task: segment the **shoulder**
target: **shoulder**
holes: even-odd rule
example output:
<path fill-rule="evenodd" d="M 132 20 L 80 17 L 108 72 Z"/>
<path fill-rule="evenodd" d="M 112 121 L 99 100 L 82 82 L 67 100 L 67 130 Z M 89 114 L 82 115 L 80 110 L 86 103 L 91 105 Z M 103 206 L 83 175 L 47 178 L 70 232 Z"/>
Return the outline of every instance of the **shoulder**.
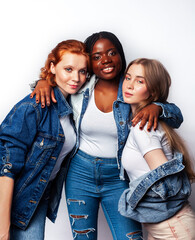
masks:
<path fill-rule="evenodd" d="M 148 123 L 147 122 L 143 129 L 144 130 L 140 130 L 140 123 L 141 125 L 140 121 L 135 127 L 131 127 L 131 133 L 134 139 L 139 142 L 141 141 L 142 142 L 147 139 L 151 139 L 156 138 L 161 139 L 164 134 L 164 132 L 160 124 L 159 122 L 158 127 L 156 131 L 155 132 L 152 128 L 151 131 L 148 131 L 147 128 Z"/>
<path fill-rule="evenodd" d="M 14 116 L 20 117 L 23 118 L 23 117 L 28 118 L 35 118 L 39 121 L 43 113 L 44 112 L 48 111 L 48 107 L 46 106 L 45 108 L 41 108 L 41 104 L 37 104 L 36 101 L 35 97 L 31 98 L 30 99 L 30 94 L 26 96 L 17 103 L 14 106 L 10 112 L 9 115 L 13 117 Z"/>

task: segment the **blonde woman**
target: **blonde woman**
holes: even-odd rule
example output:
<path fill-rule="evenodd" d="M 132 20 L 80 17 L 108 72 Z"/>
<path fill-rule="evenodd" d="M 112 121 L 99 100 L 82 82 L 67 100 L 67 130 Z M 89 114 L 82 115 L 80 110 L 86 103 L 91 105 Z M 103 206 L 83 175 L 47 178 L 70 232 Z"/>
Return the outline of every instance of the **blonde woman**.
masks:
<path fill-rule="evenodd" d="M 190 158 L 183 141 L 175 131 L 164 122 L 160 121 L 157 130 L 147 131 L 147 124 L 141 132 L 138 126 L 132 127 L 122 154 L 122 165 L 125 168 L 130 180 L 130 185 L 128 189 L 123 192 L 119 202 L 119 210 L 122 215 L 138 221 L 144 223 L 149 235 L 148 240 L 159 239 L 165 240 L 170 239 L 184 239 L 186 240 L 195 239 L 195 215 L 188 202 L 191 191 L 190 179 L 192 182 L 195 178 L 195 174 L 192 168 Z M 132 117 L 138 113 L 143 107 L 156 101 L 166 103 L 169 92 L 171 81 L 169 74 L 162 64 L 158 60 L 145 59 L 143 58 L 132 61 L 129 65 L 126 71 L 123 86 L 123 97 L 125 102 L 131 104 L 132 113 Z"/>

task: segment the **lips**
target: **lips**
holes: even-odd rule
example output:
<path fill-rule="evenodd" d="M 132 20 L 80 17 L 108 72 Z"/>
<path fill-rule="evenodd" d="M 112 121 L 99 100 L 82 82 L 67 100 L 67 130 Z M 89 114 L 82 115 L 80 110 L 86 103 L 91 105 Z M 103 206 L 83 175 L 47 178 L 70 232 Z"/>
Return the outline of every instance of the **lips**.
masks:
<path fill-rule="evenodd" d="M 70 87 L 74 89 L 78 88 L 78 85 L 69 85 Z"/>
<path fill-rule="evenodd" d="M 133 94 L 126 92 L 124 93 L 125 97 L 129 98 L 127 97 L 132 97 L 133 95 Z"/>
<path fill-rule="evenodd" d="M 105 67 L 107 68 L 103 68 L 102 71 L 104 73 L 110 73 L 114 71 L 114 67 Z"/>

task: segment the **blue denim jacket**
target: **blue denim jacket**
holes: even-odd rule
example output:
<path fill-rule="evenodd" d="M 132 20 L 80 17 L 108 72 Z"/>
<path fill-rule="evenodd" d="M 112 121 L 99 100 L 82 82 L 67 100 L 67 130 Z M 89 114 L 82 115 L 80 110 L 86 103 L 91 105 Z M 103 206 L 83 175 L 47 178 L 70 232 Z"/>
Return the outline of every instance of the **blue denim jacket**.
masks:
<path fill-rule="evenodd" d="M 167 219 L 174 215 L 186 204 L 191 192 L 191 185 L 187 175 L 184 170 L 184 165 L 182 164 L 183 158 L 181 153 L 175 153 L 172 160 L 165 163 L 157 168 L 130 182 L 129 188 L 124 191 L 119 201 L 118 207 L 119 211 L 123 216 L 128 217 L 142 223 L 157 223 Z"/>
<path fill-rule="evenodd" d="M 114 116 L 117 128 L 118 136 L 118 147 L 117 155 L 118 165 L 120 169 L 121 156 L 123 149 L 127 139 L 129 132 L 129 119 L 131 111 L 130 105 L 124 102 L 122 94 L 122 88 L 123 78 L 122 76 L 119 85 L 117 100 L 113 104 L 113 108 Z M 77 131 L 77 150 L 79 147 L 80 127 L 82 119 L 87 107 L 89 99 L 97 81 L 97 79 L 94 74 L 89 82 L 76 94 L 71 96 L 71 102 L 73 110 L 73 115 Z M 176 105 L 172 104 L 167 104 L 155 103 L 162 106 L 163 112 L 160 119 L 162 119 L 171 126 L 175 128 L 179 127 L 183 120 L 183 118 L 180 109 Z M 124 180 L 124 171 L 122 167 L 121 168 L 120 178 Z"/>
<path fill-rule="evenodd" d="M 43 109 L 42 110 L 41 105 L 36 103 L 35 98 L 31 99 L 27 96 L 17 104 L 13 108 L 2 123 L 0 127 L 0 176 L 7 176 L 13 178 L 15 182 L 12 207 L 12 223 L 23 229 L 25 229 L 29 223 L 32 216 L 48 184 L 49 179 L 58 157 L 61 151 L 65 138 L 64 133 L 59 120 L 60 117 L 72 114 L 72 110 L 60 90 L 56 87 L 54 89 L 57 103 Z M 47 216 L 54 222 L 56 217 L 62 190 L 66 169 L 66 167 L 62 167 L 56 178 L 52 184 L 52 192 L 54 188 L 55 193 L 51 197 Z"/>

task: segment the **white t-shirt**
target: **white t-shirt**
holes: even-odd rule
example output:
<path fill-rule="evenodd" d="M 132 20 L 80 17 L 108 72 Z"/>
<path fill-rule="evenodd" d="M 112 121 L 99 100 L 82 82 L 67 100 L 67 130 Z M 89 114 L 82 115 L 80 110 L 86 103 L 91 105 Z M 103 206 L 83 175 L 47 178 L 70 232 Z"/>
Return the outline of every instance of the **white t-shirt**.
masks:
<path fill-rule="evenodd" d="M 162 149 L 168 160 L 172 160 L 172 152 L 171 152 L 169 144 L 164 131 L 159 122 L 157 130 L 155 131 L 152 129 L 149 133 L 147 130 L 147 123 L 143 130 L 140 130 L 139 127 L 140 123 L 138 123 L 135 127 L 131 127 L 131 131 L 130 132 L 125 146 L 122 155 L 122 164 L 128 175 L 130 180 L 133 180 L 150 171 L 150 169 L 146 161 L 143 156 L 148 152 L 155 149 Z"/>
<path fill-rule="evenodd" d="M 73 127 L 70 122 L 70 118 L 69 116 L 65 116 L 60 118 L 60 122 L 64 132 L 65 137 L 65 141 L 63 145 L 62 149 L 59 155 L 54 168 L 50 177 L 50 181 L 54 179 L 55 178 L 57 174 L 60 169 L 62 163 L 67 154 L 71 151 L 76 143 L 76 134 Z"/>
<path fill-rule="evenodd" d="M 81 123 L 80 138 L 80 150 L 90 155 L 95 156 L 109 158 L 115 158 L 117 155 L 117 129 L 116 124 L 114 118 L 113 111 L 111 112 L 105 113 L 99 110 L 96 105 L 95 102 L 94 91 L 93 91 L 90 99 L 85 113 L 83 119 Z"/>

